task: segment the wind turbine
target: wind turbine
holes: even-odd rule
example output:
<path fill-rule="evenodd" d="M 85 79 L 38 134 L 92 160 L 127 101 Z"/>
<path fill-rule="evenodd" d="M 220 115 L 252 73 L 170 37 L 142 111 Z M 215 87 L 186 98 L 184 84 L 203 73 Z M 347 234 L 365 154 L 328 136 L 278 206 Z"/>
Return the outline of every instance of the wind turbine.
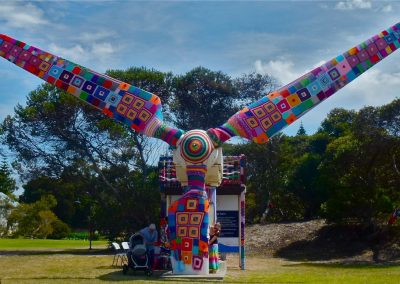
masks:
<path fill-rule="evenodd" d="M 400 47 L 400 22 L 325 63 L 285 86 L 269 94 L 236 113 L 224 125 L 206 130 L 191 130 L 187 132 L 167 125 L 163 122 L 161 102 L 158 96 L 105 75 L 99 73 L 5 35 L 0 35 L 0 55 L 6 59 L 36 76 L 97 108 L 109 117 L 126 124 L 137 132 L 163 140 L 174 148 L 174 163 L 183 170 L 177 172 L 177 177 L 188 190 L 168 208 L 168 222 L 170 230 L 173 269 L 175 274 L 208 274 L 208 213 L 209 205 L 205 188 L 205 184 L 222 182 L 222 144 L 234 136 L 239 136 L 258 143 L 265 143 L 274 135 L 349 83 Z"/>

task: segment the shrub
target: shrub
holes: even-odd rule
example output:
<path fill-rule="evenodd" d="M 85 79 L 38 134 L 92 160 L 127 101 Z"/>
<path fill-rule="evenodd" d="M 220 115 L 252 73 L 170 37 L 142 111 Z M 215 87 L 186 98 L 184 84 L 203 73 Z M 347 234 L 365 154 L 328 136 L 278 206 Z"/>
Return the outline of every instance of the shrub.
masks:
<path fill-rule="evenodd" d="M 53 233 L 49 235 L 49 238 L 52 239 L 60 239 L 67 238 L 71 232 L 71 230 L 69 226 L 65 223 L 58 219 L 52 223 L 53 231 Z"/>
<path fill-rule="evenodd" d="M 87 231 L 80 231 L 78 232 L 70 232 L 66 238 L 68 239 L 75 240 L 88 240 L 89 238 L 89 232 Z M 98 232 L 96 231 L 95 231 L 92 236 L 92 240 L 99 240 L 100 236 Z"/>

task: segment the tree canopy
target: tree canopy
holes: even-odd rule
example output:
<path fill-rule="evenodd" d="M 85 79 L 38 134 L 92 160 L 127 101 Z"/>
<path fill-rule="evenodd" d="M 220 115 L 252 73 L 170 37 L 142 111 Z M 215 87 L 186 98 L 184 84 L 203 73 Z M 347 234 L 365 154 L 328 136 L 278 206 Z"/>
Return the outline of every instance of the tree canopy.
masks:
<path fill-rule="evenodd" d="M 160 209 L 160 200 L 157 169 L 149 158 L 159 151 L 160 143 L 144 136 L 104 116 L 93 108 L 47 84 L 43 84 L 29 94 L 25 106 L 17 105 L 14 114 L 5 118 L 0 128 L 2 141 L 16 157 L 13 166 L 18 172 L 23 183 L 23 194 L 19 197 L 20 205 L 13 208 L 8 206 L 10 224 L 22 224 L 15 231 L 22 235 L 38 237 L 61 236 L 70 228 L 79 229 L 91 227 L 112 239 L 136 231 L 150 222 L 157 222 Z M 358 222 L 368 224 L 382 222 L 400 202 L 399 188 L 400 184 L 400 100 L 396 99 L 392 103 L 379 107 L 366 107 L 358 111 L 342 109 L 333 109 L 324 120 L 316 133 L 309 135 L 301 124 L 296 136 L 277 135 L 264 145 L 245 142 L 224 145 L 224 155 L 246 154 L 247 158 L 247 222 L 257 222 L 294 221 L 315 218 L 325 218 L 335 223 Z M 252 73 L 233 78 L 222 72 L 199 67 L 181 75 L 151 69 L 134 67 L 126 70 L 108 70 L 109 75 L 155 93 L 162 99 L 165 119 L 168 123 L 186 130 L 197 128 L 205 129 L 223 124 L 228 118 L 245 105 L 260 98 L 277 86 L 271 76 Z M 16 188 L 12 173 L 6 161 L 0 167 L 0 192 L 11 195 Z M 23 218 L 27 213 L 32 215 L 29 220 Z M 43 207 L 44 200 L 50 201 L 47 207 Z"/>
<path fill-rule="evenodd" d="M 4 157 L 2 163 L 1 161 L 0 170 L 0 193 L 2 193 L 10 197 L 14 197 L 13 195 L 15 190 L 17 189 L 16 184 L 16 182 L 12 175 L 12 172 L 7 161 Z"/>

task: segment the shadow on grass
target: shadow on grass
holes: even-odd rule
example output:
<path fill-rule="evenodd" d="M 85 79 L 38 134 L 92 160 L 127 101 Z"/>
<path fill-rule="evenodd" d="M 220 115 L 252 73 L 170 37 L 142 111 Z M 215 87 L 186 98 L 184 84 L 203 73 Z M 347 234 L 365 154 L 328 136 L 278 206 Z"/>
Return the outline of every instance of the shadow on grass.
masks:
<path fill-rule="evenodd" d="M 156 280 L 160 277 L 156 275 L 152 276 L 147 276 L 142 272 L 135 272 L 137 273 L 130 272 L 126 275 L 123 274 L 122 269 L 120 270 L 114 271 L 97 277 L 97 279 L 107 281 L 127 281 L 142 280 L 147 281 Z"/>
<path fill-rule="evenodd" d="M 107 249 L 91 249 L 93 250 L 85 249 L 48 249 L 40 250 L 42 249 L 39 249 L 35 250 L 6 250 L 0 251 L 0 256 L 27 255 L 50 255 L 61 254 L 82 255 L 112 255 L 115 253 L 111 250 Z"/>
<path fill-rule="evenodd" d="M 16 281 L 28 281 L 35 280 L 39 281 L 36 283 L 40 283 L 40 280 L 93 280 L 93 278 L 87 277 L 37 277 L 23 278 L 13 277 L 11 278 L 5 278 L 2 280 L 6 281 L 10 281 L 10 283 L 12 283 Z"/>
<path fill-rule="evenodd" d="M 399 235 L 397 231 L 382 230 L 374 231 L 369 227 L 353 226 L 336 226 L 332 225 L 323 227 L 316 233 L 316 237 L 311 240 L 306 240 L 298 241 L 276 251 L 275 256 L 294 261 L 324 261 L 353 258 L 352 262 L 344 260 L 343 262 L 358 263 L 384 263 L 399 260 L 400 256 L 400 246 L 396 245 Z M 365 252 L 366 255 L 362 256 Z"/>
<path fill-rule="evenodd" d="M 395 268 L 400 268 L 400 263 L 394 263 L 378 264 L 364 263 L 350 262 L 348 263 L 307 263 L 285 264 L 281 266 L 292 267 L 317 267 L 327 269 L 331 268 L 332 269 L 368 269 L 368 270 L 373 269 L 384 269 L 392 267 Z"/>
<path fill-rule="evenodd" d="M 154 271 L 152 276 L 148 276 L 142 271 L 129 271 L 128 274 L 124 275 L 121 268 L 121 270 L 111 272 L 97 277 L 97 279 L 105 281 L 116 281 L 114 282 L 123 281 L 136 281 L 140 280 L 145 281 L 158 281 L 162 282 L 169 281 L 176 281 L 176 279 L 161 278 L 162 274 L 166 272 L 167 271 Z M 186 279 L 182 278 L 183 279 L 179 279 L 179 282 L 192 282 L 194 281 L 190 279 Z"/>
<path fill-rule="evenodd" d="M 92 281 L 96 279 L 103 281 L 112 282 L 141 281 L 150 282 L 150 281 L 169 282 L 183 282 L 187 283 L 189 282 L 193 283 L 194 279 L 182 278 L 177 279 L 171 278 L 161 278 L 161 276 L 165 271 L 154 271 L 154 274 L 151 276 L 147 276 L 141 271 L 134 272 L 130 272 L 126 275 L 122 274 L 122 269 L 120 270 L 114 271 L 100 276 L 95 278 L 89 277 L 81 277 L 77 276 L 65 277 L 31 277 L 27 278 L 15 277 L 3 279 L 9 281 L 31 281 L 33 280 L 39 282 L 47 280 L 64 280 L 69 283 L 74 283 L 70 281 L 76 281 L 81 280 L 86 281 Z M 201 282 L 220 282 L 213 280 L 214 281 L 206 280 L 201 280 Z M 195 281 L 197 283 L 199 281 Z"/>
<path fill-rule="evenodd" d="M 135 271 L 130 270 L 127 275 L 122 274 L 122 269 L 120 270 L 111 272 L 96 278 L 103 281 L 117 282 L 122 281 L 140 281 L 138 280 L 149 282 L 149 281 L 172 282 L 182 282 L 189 283 L 197 282 L 195 283 L 202 282 L 221 282 L 214 279 L 205 279 L 175 278 L 163 278 L 161 277 L 163 273 L 168 272 L 163 270 L 159 270 L 153 271 L 153 276 L 146 276 L 143 271 L 139 271 L 133 272 Z"/>
<path fill-rule="evenodd" d="M 112 265 L 104 265 L 102 266 L 98 266 L 93 269 L 97 269 L 100 270 L 105 269 L 115 269 L 116 267 Z"/>

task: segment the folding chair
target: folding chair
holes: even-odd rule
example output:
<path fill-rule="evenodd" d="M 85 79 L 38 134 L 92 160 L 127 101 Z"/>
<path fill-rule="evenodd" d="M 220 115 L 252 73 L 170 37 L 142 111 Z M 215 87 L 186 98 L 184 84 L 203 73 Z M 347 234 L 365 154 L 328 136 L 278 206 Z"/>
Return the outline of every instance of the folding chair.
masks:
<path fill-rule="evenodd" d="M 115 251 L 115 254 L 113 260 L 112 266 L 118 266 L 118 261 L 120 258 L 121 262 L 121 267 L 124 263 L 126 258 L 126 252 L 122 249 L 118 243 L 114 242 L 113 241 L 112 245 Z"/>
<path fill-rule="evenodd" d="M 126 252 L 128 252 L 129 248 L 129 243 L 127 242 L 123 242 L 121 243 L 122 249 Z"/>

